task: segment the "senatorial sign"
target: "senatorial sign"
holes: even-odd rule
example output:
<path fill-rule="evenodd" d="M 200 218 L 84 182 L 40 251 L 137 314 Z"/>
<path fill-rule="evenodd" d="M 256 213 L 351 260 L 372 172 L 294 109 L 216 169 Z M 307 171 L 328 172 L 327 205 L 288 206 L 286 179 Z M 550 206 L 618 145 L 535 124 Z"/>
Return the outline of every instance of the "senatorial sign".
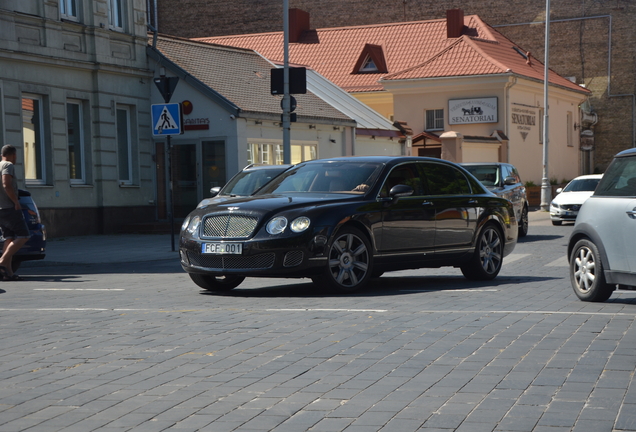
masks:
<path fill-rule="evenodd" d="M 449 124 L 497 123 L 498 121 L 498 97 L 486 97 L 484 98 L 458 99 L 449 100 Z"/>

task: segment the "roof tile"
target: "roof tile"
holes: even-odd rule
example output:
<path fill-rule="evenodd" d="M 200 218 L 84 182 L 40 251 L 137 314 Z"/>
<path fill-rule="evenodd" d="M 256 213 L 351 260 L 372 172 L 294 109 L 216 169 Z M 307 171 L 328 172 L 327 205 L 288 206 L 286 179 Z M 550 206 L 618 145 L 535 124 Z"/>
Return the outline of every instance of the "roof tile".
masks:
<path fill-rule="evenodd" d="M 157 38 L 156 48 L 162 55 L 245 112 L 281 114 L 280 97 L 272 96 L 270 92 L 270 72 L 274 65 L 253 51 L 246 49 L 215 45 L 162 35 Z M 314 118 L 328 119 L 351 120 L 350 118 L 312 93 L 293 95 L 297 100 L 297 115 Z"/>
<path fill-rule="evenodd" d="M 464 17 L 465 26 L 461 38 L 446 38 L 446 19 L 320 29 L 305 32 L 297 43 L 289 44 L 289 59 L 294 63 L 309 66 L 348 92 L 366 92 L 383 90 L 380 79 L 424 78 L 513 73 L 533 79 L 543 80 L 543 64 L 533 59 L 530 65 L 513 47 L 518 46 L 474 15 Z M 283 62 L 283 32 L 271 32 L 267 33 L 199 38 L 203 42 L 253 49 L 272 61 Z M 386 61 L 387 73 L 351 73 L 366 44 L 381 45 Z M 551 83 L 581 92 L 588 91 L 551 71 L 549 79 Z"/>

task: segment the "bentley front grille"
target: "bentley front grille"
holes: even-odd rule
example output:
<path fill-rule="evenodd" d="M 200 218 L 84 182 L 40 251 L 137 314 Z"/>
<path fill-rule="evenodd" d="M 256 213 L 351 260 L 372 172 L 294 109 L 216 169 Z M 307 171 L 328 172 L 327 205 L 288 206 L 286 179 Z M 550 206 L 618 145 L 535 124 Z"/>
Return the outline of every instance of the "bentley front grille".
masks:
<path fill-rule="evenodd" d="M 257 224 L 258 219 L 254 217 L 244 215 L 227 214 L 215 215 L 205 217 L 203 225 L 203 237 L 249 238 L 252 234 Z"/>
<path fill-rule="evenodd" d="M 267 253 L 249 256 L 233 255 L 203 255 L 195 252 L 189 251 L 188 258 L 191 264 L 195 266 L 213 269 L 265 269 L 270 268 L 274 265 L 275 257 L 275 253 Z"/>

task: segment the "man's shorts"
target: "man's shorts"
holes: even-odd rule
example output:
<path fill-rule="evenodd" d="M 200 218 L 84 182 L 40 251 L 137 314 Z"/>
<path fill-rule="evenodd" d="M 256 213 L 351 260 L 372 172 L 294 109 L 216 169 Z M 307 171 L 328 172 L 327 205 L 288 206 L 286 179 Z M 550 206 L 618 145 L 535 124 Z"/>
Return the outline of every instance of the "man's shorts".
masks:
<path fill-rule="evenodd" d="M 30 238 L 29 230 L 23 214 L 22 210 L 8 209 L 0 209 L 0 228 L 5 239 Z"/>

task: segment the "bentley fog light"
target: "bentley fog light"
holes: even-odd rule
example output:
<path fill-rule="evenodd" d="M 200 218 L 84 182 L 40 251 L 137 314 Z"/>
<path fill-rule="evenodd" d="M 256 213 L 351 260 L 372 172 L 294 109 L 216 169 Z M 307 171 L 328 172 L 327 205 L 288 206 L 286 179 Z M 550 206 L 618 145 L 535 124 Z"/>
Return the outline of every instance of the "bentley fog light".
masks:
<path fill-rule="evenodd" d="M 275 235 L 279 234 L 283 232 L 287 226 L 287 218 L 280 216 L 278 216 L 269 221 L 266 227 L 266 231 L 270 234 Z"/>
<path fill-rule="evenodd" d="M 295 219 L 294 219 L 290 225 L 290 228 L 293 232 L 298 233 L 302 232 L 309 228 L 310 224 L 310 219 L 307 217 L 303 216 Z"/>

